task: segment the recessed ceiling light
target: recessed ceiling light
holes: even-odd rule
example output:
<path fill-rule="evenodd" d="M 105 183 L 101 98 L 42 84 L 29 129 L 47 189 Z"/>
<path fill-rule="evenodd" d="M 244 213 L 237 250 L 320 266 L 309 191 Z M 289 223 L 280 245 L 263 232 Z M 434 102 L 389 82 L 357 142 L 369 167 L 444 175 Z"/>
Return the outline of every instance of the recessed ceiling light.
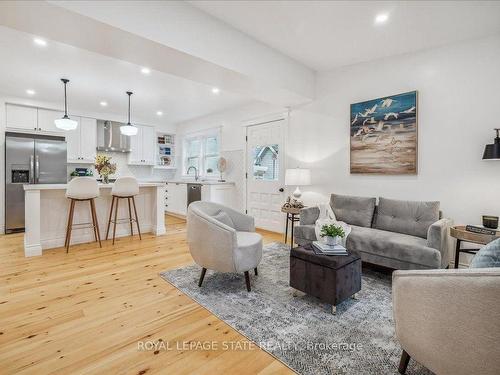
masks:
<path fill-rule="evenodd" d="M 212 87 L 212 93 L 214 94 L 218 94 L 220 93 L 220 89 L 218 87 L 214 87 L 213 89 Z"/>
<path fill-rule="evenodd" d="M 36 94 L 35 90 L 31 89 L 27 89 L 26 92 L 28 95 L 34 95 Z"/>
<path fill-rule="evenodd" d="M 375 24 L 383 24 L 388 21 L 389 15 L 386 13 L 381 13 L 377 15 L 376 14 L 375 20 Z"/>
<path fill-rule="evenodd" d="M 105 107 L 109 104 L 105 101 L 101 101 L 100 104 L 101 106 Z"/>
<path fill-rule="evenodd" d="M 34 38 L 33 40 L 36 45 L 42 46 L 46 46 L 47 44 L 47 43 L 44 39 L 38 38 Z"/>
<path fill-rule="evenodd" d="M 142 73 L 146 75 L 147 75 L 151 73 L 151 70 L 149 68 L 145 67 L 144 66 L 141 70 L 141 74 Z"/>
<path fill-rule="evenodd" d="M 155 113 L 159 116 L 162 116 L 163 114 L 163 112 L 162 111 L 158 111 Z"/>

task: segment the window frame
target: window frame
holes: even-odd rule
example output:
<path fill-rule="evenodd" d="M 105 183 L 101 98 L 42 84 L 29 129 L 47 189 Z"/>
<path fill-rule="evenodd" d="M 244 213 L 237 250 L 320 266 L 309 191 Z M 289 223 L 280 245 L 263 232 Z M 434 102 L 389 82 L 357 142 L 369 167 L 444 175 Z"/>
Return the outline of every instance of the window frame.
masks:
<path fill-rule="evenodd" d="M 192 134 L 188 134 L 183 137 L 182 168 L 183 168 L 181 176 L 186 177 L 191 177 L 195 175 L 191 174 L 187 174 L 188 162 L 189 158 L 198 158 L 198 175 L 201 177 L 212 178 L 216 178 L 217 174 L 217 170 L 214 169 L 212 173 L 206 173 L 207 163 L 207 158 L 220 157 L 221 150 L 220 149 L 220 130 L 210 129 L 212 130 Z M 198 156 L 188 157 L 188 143 L 198 140 L 200 144 L 199 149 Z M 206 143 L 209 138 L 215 138 L 217 143 L 218 149 L 216 153 L 207 153 Z"/>

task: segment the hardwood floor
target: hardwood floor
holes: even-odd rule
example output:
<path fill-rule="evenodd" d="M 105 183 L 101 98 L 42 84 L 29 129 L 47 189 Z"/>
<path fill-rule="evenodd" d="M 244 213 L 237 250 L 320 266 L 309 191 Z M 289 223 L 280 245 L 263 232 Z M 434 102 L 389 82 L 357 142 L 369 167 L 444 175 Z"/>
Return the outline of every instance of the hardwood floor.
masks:
<path fill-rule="evenodd" d="M 137 236 L 117 239 L 114 246 L 109 241 L 103 241 L 102 250 L 96 243 L 71 246 L 69 254 L 62 248 L 45 251 L 41 257 L 25 258 L 23 254 L 23 234 L 0 236 L 0 374 L 201 374 L 259 374 L 292 373 L 286 366 L 258 348 L 225 350 L 224 342 L 247 342 L 244 337 L 158 276 L 159 272 L 192 263 L 185 239 L 185 221 L 167 215 L 167 234 L 159 237 L 144 233 L 142 242 Z M 213 350 L 189 350 L 182 346 L 200 342 L 214 342 Z M 159 350 L 139 350 L 140 342 L 160 343 Z M 283 238 L 279 234 L 264 232 L 265 242 L 279 241 Z"/>

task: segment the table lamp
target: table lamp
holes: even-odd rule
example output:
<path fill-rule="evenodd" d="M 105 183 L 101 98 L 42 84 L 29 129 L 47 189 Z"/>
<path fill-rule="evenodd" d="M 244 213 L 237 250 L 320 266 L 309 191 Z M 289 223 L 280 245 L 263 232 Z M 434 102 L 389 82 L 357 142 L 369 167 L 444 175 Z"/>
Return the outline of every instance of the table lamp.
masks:
<path fill-rule="evenodd" d="M 494 129 L 496 132 L 496 136 L 493 144 L 489 144 L 485 146 L 485 148 L 483 156 L 483 160 L 500 160 L 500 128 L 496 128 Z"/>
<path fill-rule="evenodd" d="M 311 184 L 311 175 L 309 169 L 297 168 L 292 169 L 287 169 L 285 175 L 285 185 L 290 186 L 297 186 L 295 190 L 292 195 L 296 200 L 300 200 L 302 194 L 298 186 L 306 186 Z"/>

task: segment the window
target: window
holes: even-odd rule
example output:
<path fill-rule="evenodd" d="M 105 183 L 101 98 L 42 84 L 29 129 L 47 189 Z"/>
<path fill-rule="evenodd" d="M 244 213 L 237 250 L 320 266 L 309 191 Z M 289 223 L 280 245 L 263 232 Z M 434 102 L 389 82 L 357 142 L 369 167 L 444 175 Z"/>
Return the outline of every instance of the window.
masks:
<path fill-rule="evenodd" d="M 187 173 L 188 168 L 192 166 L 196 168 L 200 176 L 213 176 L 217 175 L 217 163 L 220 155 L 219 150 L 219 135 L 213 132 L 185 137 L 183 144 L 183 174 L 185 175 L 194 176 L 194 169 L 192 169 Z"/>
<path fill-rule="evenodd" d="M 279 153 L 278 144 L 271 144 L 273 145 L 258 146 L 254 147 L 252 151 L 253 161 L 253 178 L 257 180 L 266 180 L 275 181 L 279 179 L 279 174 L 278 155 Z"/>

